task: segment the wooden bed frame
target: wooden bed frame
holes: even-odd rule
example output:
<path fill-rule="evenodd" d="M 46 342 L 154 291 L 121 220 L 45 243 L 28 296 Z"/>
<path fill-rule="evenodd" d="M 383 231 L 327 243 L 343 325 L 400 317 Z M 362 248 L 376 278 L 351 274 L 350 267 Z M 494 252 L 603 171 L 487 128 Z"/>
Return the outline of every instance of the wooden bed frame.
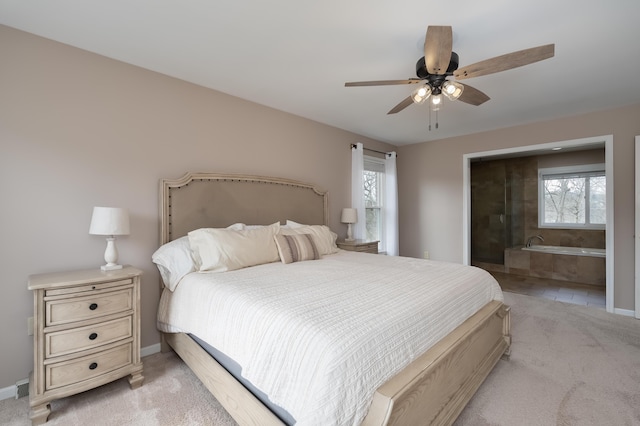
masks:
<path fill-rule="evenodd" d="M 445 425 L 452 424 L 500 358 L 509 354 L 510 344 L 510 307 L 493 300 L 377 390 L 363 425 Z M 328 224 L 327 193 L 309 184 L 290 180 L 255 176 L 202 173 L 189 173 L 178 179 L 163 179 L 160 186 L 161 245 L 185 235 L 191 230 L 203 227 L 225 227 L 236 222 L 265 225 L 288 219 L 307 224 Z M 162 351 L 173 349 L 195 373 L 212 394 L 241 426 L 256 426 L 281 425 L 285 424 L 188 335 L 181 333 L 162 333 Z"/>

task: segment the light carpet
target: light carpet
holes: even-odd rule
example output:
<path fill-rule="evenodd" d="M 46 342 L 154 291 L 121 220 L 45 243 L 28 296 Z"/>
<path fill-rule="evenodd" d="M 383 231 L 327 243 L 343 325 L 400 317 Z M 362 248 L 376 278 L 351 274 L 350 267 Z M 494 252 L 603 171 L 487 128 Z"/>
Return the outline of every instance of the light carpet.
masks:
<path fill-rule="evenodd" d="M 455 426 L 567 425 L 640 425 L 640 320 L 607 313 L 603 310 L 510 293 L 505 293 L 506 302 L 512 307 L 512 353 L 509 360 L 501 360 L 456 421 Z M 78 395 L 51 402 L 52 412 L 46 425 L 200 425 L 233 426 L 234 422 L 194 375 L 173 353 L 151 355 L 144 358 L 145 384 L 133 392 L 124 379 Z M 17 400 L 0 400 L 0 425 L 28 426 L 28 397 Z"/>

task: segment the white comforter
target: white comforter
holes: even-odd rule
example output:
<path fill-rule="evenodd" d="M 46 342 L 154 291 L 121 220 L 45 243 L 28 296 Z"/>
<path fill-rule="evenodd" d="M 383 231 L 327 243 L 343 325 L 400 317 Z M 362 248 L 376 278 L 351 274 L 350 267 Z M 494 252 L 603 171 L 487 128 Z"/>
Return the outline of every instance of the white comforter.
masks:
<path fill-rule="evenodd" d="M 243 376 L 268 395 L 271 401 L 287 410 L 300 425 L 357 425 L 363 420 L 377 388 L 491 300 L 502 300 L 502 293 L 496 281 L 482 269 L 442 262 L 341 251 L 318 260 L 290 264 L 274 263 L 223 273 L 192 273 L 184 278 L 173 293 L 165 290 L 161 299 L 158 316 L 158 325 L 161 331 L 193 333 L 235 360 L 242 368 Z"/>

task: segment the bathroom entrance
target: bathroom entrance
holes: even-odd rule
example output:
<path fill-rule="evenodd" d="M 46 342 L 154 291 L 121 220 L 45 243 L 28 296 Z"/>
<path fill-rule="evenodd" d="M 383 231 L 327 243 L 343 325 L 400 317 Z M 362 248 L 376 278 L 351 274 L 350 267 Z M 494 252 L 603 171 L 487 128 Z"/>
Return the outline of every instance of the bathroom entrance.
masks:
<path fill-rule="evenodd" d="M 512 149 L 465 155 L 467 169 L 465 175 L 466 226 L 465 233 L 465 263 L 481 267 L 497 275 L 502 274 L 516 282 L 528 284 L 537 280 L 543 284 L 556 281 L 589 286 L 582 294 L 600 293 L 598 304 L 602 305 L 606 299 L 607 310 L 613 311 L 613 281 L 606 278 L 612 276 L 613 260 L 613 235 L 605 229 L 566 229 L 541 226 L 538 222 L 538 169 L 600 163 L 606 165 L 610 162 L 605 147 L 613 138 L 603 137 Z M 607 191 L 607 228 L 612 227 L 613 209 L 612 195 Z M 529 251 L 526 247 L 528 240 L 538 251 Z M 605 171 L 608 178 L 612 173 L 608 167 Z"/>

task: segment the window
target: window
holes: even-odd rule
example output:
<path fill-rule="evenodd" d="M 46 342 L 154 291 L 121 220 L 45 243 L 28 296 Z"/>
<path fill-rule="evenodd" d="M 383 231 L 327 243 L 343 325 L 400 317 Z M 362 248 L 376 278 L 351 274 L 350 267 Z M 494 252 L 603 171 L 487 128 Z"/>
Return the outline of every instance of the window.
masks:
<path fill-rule="evenodd" d="M 604 164 L 542 169 L 539 170 L 539 227 L 596 229 L 604 229 L 606 222 L 606 181 Z"/>
<path fill-rule="evenodd" d="M 364 156 L 364 170 L 363 174 L 365 207 L 366 215 L 366 234 L 365 238 L 368 240 L 376 240 L 380 241 L 378 249 L 381 253 L 385 251 L 384 236 L 384 187 L 385 169 L 384 160 L 374 157 Z"/>

